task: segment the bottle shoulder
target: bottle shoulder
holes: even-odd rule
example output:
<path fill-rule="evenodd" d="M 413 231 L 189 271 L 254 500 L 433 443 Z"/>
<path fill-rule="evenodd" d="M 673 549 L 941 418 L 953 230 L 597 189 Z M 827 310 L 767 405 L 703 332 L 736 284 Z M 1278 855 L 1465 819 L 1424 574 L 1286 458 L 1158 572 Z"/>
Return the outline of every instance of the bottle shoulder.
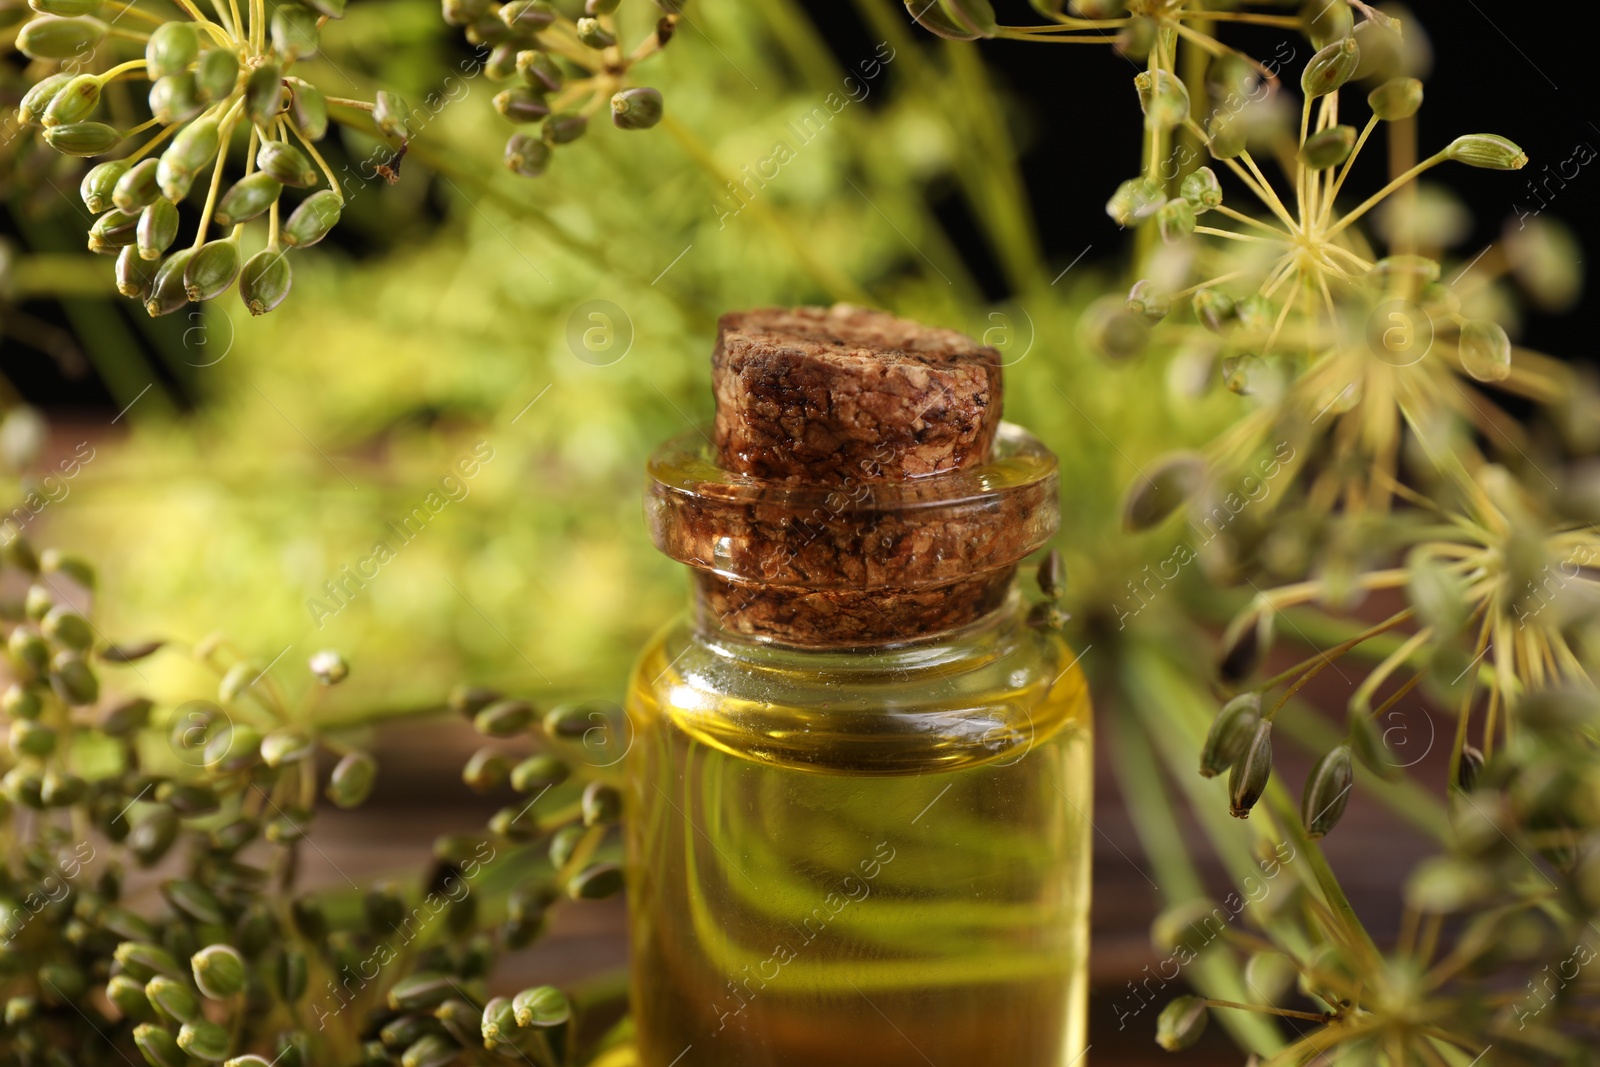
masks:
<path fill-rule="evenodd" d="M 952 639 L 846 652 L 819 652 L 768 648 L 706 636 L 681 619 L 662 630 L 643 650 L 630 684 L 629 713 L 644 730 L 673 730 L 740 758 L 822 772 L 900 775 L 1015 761 L 1065 731 L 1087 731 L 1089 724 L 1087 685 L 1074 653 L 1057 634 L 1025 626 L 1018 617 Z"/>

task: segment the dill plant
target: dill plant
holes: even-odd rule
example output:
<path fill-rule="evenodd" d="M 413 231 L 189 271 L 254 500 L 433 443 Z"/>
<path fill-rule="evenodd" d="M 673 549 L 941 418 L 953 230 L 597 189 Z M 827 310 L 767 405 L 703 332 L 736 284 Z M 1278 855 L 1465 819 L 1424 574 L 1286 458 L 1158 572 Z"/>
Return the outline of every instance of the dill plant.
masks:
<path fill-rule="evenodd" d="M 380 346 L 391 390 L 359 413 L 316 398 L 307 417 L 344 463 L 446 384 L 455 416 L 479 420 L 520 378 L 525 331 L 488 313 L 494 299 L 553 322 L 583 273 L 626 282 L 666 348 L 690 342 L 715 314 L 704 293 L 875 300 L 939 321 L 982 323 L 989 309 L 928 211 L 921 176 L 883 164 L 877 142 L 913 146 L 974 205 L 1008 280 L 1066 354 L 1018 366 L 1017 414 L 1055 443 L 1082 499 L 1045 579 L 1099 689 L 1128 806 L 1167 905 L 1151 933 L 1197 992 L 1140 1014 L 1166 1049 L 1189 1047 L 1212 1018 L 1261 1064 L 1590 1063 L 1595 1035 L 1594 931 L 1600 891 L 1595 721 L 1596 391 L 1573 367 L 1515 344 L 1497 284 L 1512 278 L 1533 302 L 1559 304 L 1576 283 L 1560 229 L 1534 225 L 1467 265 L 1429 224 L 1423 174 L 1445 165 L 1516 171 L 1527 157 L 1507 136 L 1466 129 L 1422 145 L 1415 122 L 1426 88 L 1409 62 L 1413 21 L 1353 0 L 1293 4 L 1183 0 L 1036 0 L 1028 25 L 1003 25 L 985 0 L 861 1 L 862 20 L 894 49 L 897 90 L 882 115 L 851 112 L 813 156 L 863 165 L 854 191 L 824 167 L 751 202 L 746 224 L 764 240 L 672 268 L 684 243 L 712 242 L 723 221 L 700 209 L 739 169 L 723 116 L 760 124 L 732 95 L 747 63 L 799 105 L 837 86 L 814 31 L 791 5 L 726 15 L 728 55 L 674 42 L 701 62 L 659 68 L 674 112 L 632 70 L 675 37 L 679 7 L 447 3 L 442 11 L 505 84 L 493 107 L 516 125 L 503 160 L 553 201 L 590 209 L 598 182 L 645 186 L 664 168 L 711 191 L 692 208 L 616 198 L 577 225 L 414 143 L 398 98 L 326 99 L 330 117 L 387 139 L 389 167 L 406 151 L 538 231 L 561 257 L 552 297 L 481 283 L 523 269 L 490 223 L 474 219 L 470 252 L 442 237 L 414 260 L 364 266 L 370 277 L 423 293 L 445 257 L 467 277 L 462 318 L 346 343 Z M 291 885 L 314 800 L 357 801 L 375 772 L 329 713 L 364 675 L 323 654 L 300 703 L 259 682 L 262 665 L 213 641 L 191 650 L 217 677 L 217 693 L 166 693 L 151 705 L 100 700 L 100 676 L 174 651 L 108 642 L 86 606 L 94 572 L 73 557 L 15 549 L 7 565 L 26 591 L 12 609 L 9 804 L 38 812 L 10 842 L 7 1040 L 26 1057 L 110 1057 L 111 1046 L 159 1065 L 193 1055 L 444 1064 L 499 1043 L 535 1061 L 626 1063 L 625 1032 L 576 1046 L 587 995 L 540 988 L 496 998 L 484 982 L 491 956 L 529 943 L 554 900 L 618 891 L 607 835 L 615 798 L 570 745 L 606 706 L 542 708 L 471 687 L 451 699 L 490 740 L 463 773 L 474 789 L 553 792 L 550 807 L 503 809 L 484 830 L 440 840 L 434 879 L 345 900 L 300 900 Z M 167 178 L 191 175 L 216 222 L 230 115 L 253 175 L 269 139 L 316 159 L 312 92 L 251 95 L 246 69 L 287 68 L 336 10 L 307 9 L 279 32 L 265 12 L 96 20 L 124 4 L 40 0 L 15 39 L 36 55 L 24 134 L 55 150 L 119 152 L 134 130 L 171 141 L 209 116 L 220 125 L 215 154 L 175 157 Z M 907 32 L 912 21 L 944 38 L 1118 50 L 1140 69 L 1115 87 L 1142 132 L 1141 159 L 1105 173 L 1106 211 L 1130 231 L 1130 272 L 1051 293 L 992 90 L 970 50 L 931 50 Z M 1338 829 L 1352 791 L 1369 795 L 1438 843 L 1405 878 L 1400 936 L 1377 943 L 1317 842 Z M 291 355 L 342 323 L 357 285 L 328 274 L 242 356 L 261 383 L 323 372 Z M 488 910 L 446 899 L 415 951 L 350 1000 L 321 995 L 468 863 L 482 876 Z M 620 398 L 619 440 L 659 438 L 695 392 L 692 374 L 560 383 L 594 405 Z M 1242 886 L 1274 862 L 1272 903 L 1220 928 L 1167 797 L 1186 799 L 1231 878 Z M 121 472 L 215 448 L 241 460 L 281 426 L 250 398 L 226 400 L 237 436 L 165 433 L 131 447 Z M 1448 771 L 1424 780 L 1385 741 L 1386 715 L 1420 694 L 1453 717 Z M 438 652 L 456 626 L 423 620 L 424 634 L 387 632 L 385 655 L 431 672 L 523 669 L 476 647 Z M 162 30 L 155 63 L 169 82 L 144 125 L 98 129 L 90 96 L 151 73 L 151 43 L 165 24 L 196 32 Z M 85 195 L 113 198 L 94 241 L 128 259 L 134 296 L 155 295 L 131 270 L 172 223 L 128 218 L 103 170 Z M 484 485 L 476 518 L 491 527 L 498 504 L 534 532 L 496 542 L 496 557 L 554 551 L 559 538 L 507 488 Z M 153 917 L 121 908 L 122 873 L 180 852 L 188 864 Z M 601 622 L 626 628 L 665 583 L 625 547 L 613 550 L 629 595 Z M 608 103 L 616 126 L 664 131 L 550 165 Z M 1337 726 L 1303 702 L 1302 688 L 1331 667 L 1360 673 Z M 202 602 L 204 578 L 143 576 L 141 608 Z M 566 457 L 558 430 L 524 427 L 507 448 L 527 462 Z M 465 335 L 490 383 L 447 377 L 435 353 Z M 1280 30 L 1293 45 L 1256 57 L 1230 43 L 1241 23 Z M 69 1045 L 70 1007 L 88 999 L 111 1042 Z M 224 50 L 241 59 L 235 84 L 205 100 L 199 78 Z M 247 267 L 225 250 L 192 280 L 200 298 Z M 85 828 L 116 858 L 92 882 L 76 877 Z M 337 189 L 336 176 L 274 148 L 276 173 Z M 1272 755 L 1288 745 L 1316 758 L 1304 780 L 1290 783 Z M 1208 521 L 1213 532 L 1170 576 L 1147 577 Z M 1271 491 L 1239 508 L 1228 497 L 1271 461 Z M 681 300 L 651 305 L 660 266 L 683 272 Z M 265 311 L 288 279 L 261 271 L 247 286 Z M 146 770 L 143 749 L 191 753 L 221 755 Z M 379 395 L 372 376 L 357 366 L 327 369 L 332 380 Z M 290 242 L 274 197 L 267 204 L 269 250 Z M 541 864 L 526 883 L 504 873 L 507 854 Z M 222 515 L 218 537 L 244 546 L 247 523 Z M 277 584 L 251 574 L 237 583 L 271 601 Z M 1116 441 L 1074 427 L 1077 416 L 1116 428 Z M 108 58 L 66 71 L 85 42 Z M 129 560 L 139 551 L 106 534 L 107 552 Z M 634 241 L 622 256 L 594 230 Z M 333 1036 L 310 1032 L 321 1007 Z"/>
<path fill-rule="evenodd" d="M 1407 20 L 1354 0 L 1314 0 L 1287 14 L 1270 4 L 1215 5 L 1185 0 L 1034 3 L 1041 24 L 1001 26 L 984 0 L 907 4 L 921 25 L 944 37 L 1113 47 L 1144 68 L 1133 80 L 1145 131 L 1141 173 L 1115 187 L 1105 210 L 1135 234 L 1135 279 L 1126 298 L 1097 304 L 1087 326 L 1088 342 L 1115 359 L 1192 360 L 1248 401 L 1214 438 L 1139 472 L 1123 512 L 1130 530 L 1154 530 L 1182 512 L 1202 516 L 1250 464 L 1280 441 L 1293 443 L 1285 486 L 1260 503 L 1254 530 L 1278 524 L 1277 535 L 1233 537 L 1216 586 L 1247 586 L 1248 601 L 1226 626 L 1211 670 L 1225 702 L 1200 743 L 1199 774 L 1224 778 L 1230 814 L 1264 822 L 1262 841 L 1292 845 L 1307 859 L 1303 898 L 1219 939 L 1242 967 L 1243 995 L 1229 996 L 1202 970 L 1192 980 L 1209 994 L 1174 999 L 1156 1019 L 1158 1043 L 1173 1051 L 1195 1043 L 1212 1012 L 1276 1016 L 1282 1026 L 1245 1037 L 1262 1063 L 1589 1063 L 1594 1053 L 1594 955 L 1596 807 L 1593 563 L 1600 541 L 1586 497 L 1591 436 L 1571 425 L 1574 405 L 1593 417 L 1592 391 L 1572 367 L 1514 345 L 1500 321 L 1472 310 L 1474 288 L 1414 221 L 1417 178 L 1441 165 L 1518 171 L 1529 157 L 1508 137 L 1472 131 L 1418 150 L 1416 117 L 1425 89 L 1406 61 Z M 1378 946 L 1348 902 L 1315 841 L 1334 830 L 1357 783 L 1400 781 L 1408 764 L 1385 743 L 1385 713 L 1416 689 L 1455 717 L 1447 780 L 1427 784 L 1446 798 L 1439 853 L 1415 867 L 1404 884 L 1404 918 L 1398 942 Z M 1309 712 L 1295 695 L 1323 670 L 1371 658 L 1349 698 L 1343 736 L 1322 753 L 1293 803 L 1273 767 L 1274 725 Z M 1239 23 L 1293 30 L 1311 46 L 1299 71 L 1270 68 L 1224 40 Z M 1345 632 L 1280 672 L 1262 670 L 1276 634 L 1307 640 L 1294 611 L 1312 604 L 1331 612 Z M 1346 180 L 1370 164 L 1374 141 L 1390 145 L 1391 171 L 1365 199 L 1349 195 Z M 1553 431 L 1539 447 L 1499 404 L 1499 392 L 1530 402 Z M 1403 608 L 1371 623 L 1352 611 L 1366 595 L 1387 589 L 1403 597 Z M 1532 286 L 1560 289 L 1576 268 L 1548 244 L 1535 254 L 1559 267 Z M 1299 992 L 1250 980 L 1256 961 L 1281 965 Z M 1157 926 L 1169 933 L 1209 907 L 1180 900 Z M 1388 208 L 1381 235 L 1361 225 Z"/>

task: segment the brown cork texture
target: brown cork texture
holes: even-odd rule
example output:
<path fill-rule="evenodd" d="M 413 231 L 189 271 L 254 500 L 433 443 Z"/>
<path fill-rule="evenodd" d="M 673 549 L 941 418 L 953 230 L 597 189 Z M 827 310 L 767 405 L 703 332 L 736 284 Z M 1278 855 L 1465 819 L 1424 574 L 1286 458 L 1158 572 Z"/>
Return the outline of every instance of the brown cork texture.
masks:
<path fill-rule="evenodd" d="M 956 331 L 924 326 L 883 312 L 841 304 L 832 307 L 768 308 L 723 315 L 713 356 L 713 385 L 717 408 L 713 437 L 724 467 L 753 477 L 818 484 L 910 478 L 977 465 L 986 461 L 1000 418 L 1002 391 L 999 353 Z"/>
<path fill-rule="evenodd" d="M 855 647 L 910 640 L 970 623 L 1003 605 L 1042 508 L 1053 520 L 1057 497 L 1054 477 L 1003 495 L 989 508 L 941 507 L 940 479 L 928 480 L 924 506 L 874 508 L 874 487 L 895 483 L 920 498 L 918 479 L 986 464 L 1000 423 L 1002 382 L 998 353 L 963 335 L 857 307 L 838 305 L 831 308 L 761 309 L 723 316 L 713 357 L 716 451 L 725 470 L 781 485 L 838 487 L 824 507 L 800 508 L 778 496 L 736 503 L 717 493 L 690 501 L 671 495 L 673 520 L 659 525 L 658 544 L 672 556 L 696 564 L 700 612 L 733 632 L 798 646 Z"/>
<path fill-rule="evenodd" d="M 732 631 L 785 644 L 803 646 L 854 647 L 903 642 L 970 624 L 1005 604 L 1015 569 L 1014 565 L 942 586 L 909 590 L 845 590 L 766 586 L 732 581 L 708 572 L 698 573 L 699 611 Z"/>
<path fill-rule="evenodd" d="M 735 503 L 712 496 L 700 498 L 671 497 L 672 521 L 659 524 L 658 547 L 674 559 L 718 564 L 716 568 L 757 588 L 859 591 L 868 589 L 946 587 L 960 579 L 1013 563 L 1032 550 L 1032 534 L 1042 513 L 1053 514 L 1058 504 L 1054 479 L 1019 487 L 980 509 L 961 506 L 941 507 L 933 497 L 917 508 L 873 507 L 873 495 L 865 487 L 859 498 L 842 492 L 822 506 L 798 507 L 786 501 L 757 500 Z"/>

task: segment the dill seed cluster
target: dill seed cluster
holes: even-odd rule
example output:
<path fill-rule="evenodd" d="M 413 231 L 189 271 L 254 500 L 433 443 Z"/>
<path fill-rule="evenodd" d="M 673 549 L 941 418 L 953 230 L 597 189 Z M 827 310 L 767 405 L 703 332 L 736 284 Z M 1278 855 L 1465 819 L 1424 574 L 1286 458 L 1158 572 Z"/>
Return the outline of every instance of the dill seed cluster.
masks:
<path fill-rule="evenodd" d="M 297 61 L 316 56 L 323 26 L 344 14 L 344 0 L 268 4 L 263 0 L 219 6 L 213 19 L 185 0 L 178 19 L 122 0 L 37 0 L 34 15 L 17 29 L 16 47 L 43 71 L 20 101 L 17 123 L 61 154 L 95 160 L 81 181 L 82 204 L 97 217 L 88 234 L 89 250 L 116 258 L 117 289 L 157 317 L 234 289 L 254 316 L 280 306 L 293 284 L 288 252 L 320 242 L 338 221 L 344 204 L 338 179 L 317 148 L 331 124 L 366 112 L 381 135 L 405 143 L 407 106 L 395 95 L 380 92 L 372 103 L 326 96 L 314 83 L 291 73 Z M 263 216 L 267 217 L 265 247 L 246 255 L 246 224 Z M 148 119 L 120 127 L 101 119 L 113 96 L 119 113 L 148 113 Z M 181 206 L 200 202 L 192 240 L 178 240 L 187 229 Z M 229 155 L 243 153 L 242 173 L 230 179 Z"/>
<path fill-rule="evenodd" d="M 289 686 L 215 636 L 186 650 L 165 641 L 108 642 L 93 619 L 96 577 L 89 563 L 15 538 L 4 549 L 4 579 L 27 590 L 20 603 L 6 603 L 11 685 L 0 699 L 8 723 L 8 768 L 0 782 L 0 821 L 11 843 L 11 861 L 0 874 L 0 979 L 6 992 L 0 1047 L 9 1062 L 53 1064 L 299 1064 L 445 1064 L 470 1048 L 553 1065 L 575 1044 L 581 1014 L 559 990 L 540 985 L 510 997 L 489 997 L 484 983 L 498 954 L 532 945 L 558 901 L 604 898 L 621 890 L 621 870 L 610 858 L 621 804 L 616 788 L 587 774 L 599 758 L 591 741 L 598 720 L 620 713 L 606 704 L 562 705 L 547 712 L 481 688 L 463 687 L 447 701 L 495 746 L 475 754 L 462 775 L 471 789 L 509 801 L 484 829 L 437 838 L 431 867 L 415 885 L 381 882 L 352 891 L 306 894 L 296 884 L 321 794 L 336 809 L 361 806 L 378 783 L 376 758 L 312 715 L 321 697 L 351 673 L 342 655 L 327 649 L 309 657 L 307 683 Z M 128 693 L 156 658 L 185 653 L 216 677 L 215 691 L 173 706 Z M 160 903 L 155 910 L 129 899 L 155 881 Z"/>
<path fill-rule="evenodd" d="M 650 129 L 662 120 L 664 107 L 661 93 L 655 88 L 630 84 L 633 66 L 659 53 L 674 36 L 683 4 L 678 0 L 655 0 L 661 15 L 631 50 L 619 41 L 619 0 L 586 0 L 582 15 L 572 16 L 546 0 L 513 0 L 504 4 L 488 0 L 442 0 L 444 21 L 462 28 L 468 42 L 486 52 L 482 70 L 493 81 L 514 83 L 494 96 L 493 106 L 506 121 L 519 128 L 507 141 L 503 161 L 513 173 L 527 177 L 541 176 L 551 163 L 555 149 L 584 137 L 592 117 L 609 102 L 611 122 L 620 130 Z"/>
<path fill-rule="evenodd" d="M 1487 287 L 1507 278 L 1543 307 L 1576 290 L 1574 258 L 1558 229 L 1517 227 L 1468 283 L 1454 249 L 1416 210 L 1418 177 L 1450 164 L 1511 173 L 1529 162 L 1520 146 L 1500 134 L 1467 132 L 1421 149 L 1416 117 L 1425 100 L 1408 22 L 1361 2 L 1310 0 L 1291 13 L 1277 3 L 1212 4 L 1187 0 L 1077 0 L 1034 3 L 1041 25 L 1003 26 L 985 0 L 906 4 L 913 18 L 940 37 L 1113 47 L 1141 68 L 1125 98 L 1143 120 L 1142 169 L 1112 190 L 1105 212 L 1135 234 L 1137 274 L 1129 291 L 1097 300 L 1080 324 L 1083 343 L 1115 362 L 1182 358 L 1241 398 L 1238 420 L 1203 448 L 1171 454 L 1141 470 L 1124 499 L 1123 528 L 1136 535 L 1224 515 L 1201 560 L 1216 599 L 1245 582 L 1251 596 L 1223 630 L 1208 684 L 1221 698 L 1198 750 L 1198 769 L 1235 819 L 1266 818 L 1265 840 L 1293 847 L 1307 876 L 1246 928 L 1208 929 L 1203 951 L 1242 967 L 1245 984 L 1190 974 L 1206 995 L 1177 996 L 1155 1019 L 1157 1043 L 1171 1051 L 1194 1045 L 1215 1008 L 1295 1020 L 1295 1031 L 1252 1031 L 1262 1062 L 1287 1064 L 1346 1054 L 1354 1062 L 1462 1064 L 1486 1053 L 1507 1064 L 1591 1062 L 1597 987 L 1578 961 L 1594 958 L 1600 833 L 1595 573 L 1600 536 L 1591 502 L 1594 392 L 1572 368 L 1514 344 Z M 1404 885 L 1404 927 L 1396 945 L 1380 949 L 1351 907 L 1316 843 L 1340 824 L 1355 788 L 1434 801 L 1412 781 L 1424 745 L 1391 724 L 1412 693 L 1455 715 L 1437 828 L 1443 851 L 1414 867 Z M 1302 688 L 1326 671 L 1354 669 L 1342 737 L 1317 730 L 1319 754 L 1292 801 L 1273 759 L 1286 737 L 1307 748 Z M 1302 61 L 1264 64 L 1224 40 L 1233 23 L 1276 28 L 1302 41 Z M 1303 644 L 1311 609 L 1337 620 L 1307 655 L 1268 669 L 1286 631 Z M 1496 390 L 1533 403 L 1545 428 L 1534 446 L 1497 404 Z M 1272 492 L 1243 498 L 1238 486 L 1265 454 L 1289 457 Z M 1173 906 L 1156 929 L 1188 930 L 1220 910 L 1203 897 Z M 1375 180 L 1361 176 L 1377 140 L 1404 160 Z M 1352 613 L 1368 595 L 1397 594 L 1403 605 L 1373 620 Z"/>

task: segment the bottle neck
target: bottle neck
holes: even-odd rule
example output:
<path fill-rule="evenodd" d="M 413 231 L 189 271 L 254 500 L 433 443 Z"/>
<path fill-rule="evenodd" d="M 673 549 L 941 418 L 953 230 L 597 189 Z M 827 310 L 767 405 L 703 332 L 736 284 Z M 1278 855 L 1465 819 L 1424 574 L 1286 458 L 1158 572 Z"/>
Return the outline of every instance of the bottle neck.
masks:
<path fill-rule="evenodd" d="M 1016 565 L 1009 565 L 938 586 L 906 590 L 882 588 L 854 589 L 821 589 L 734 581 L 710 571 L 694 570 L 691 620 L 704 637 L 728 637 L 799 649 L 857 649 L 899 645 L 945 637 L 1000 618 L 1014 597 Z"/>
<path fill-rule="evenodd" d="M 1054 631 L 1031 624 L 1025 598 L 1014 593 L 1001 608 L 966 627 L 893 644 L 861 648 L 797 647 L 756 639 L 715 626 L 705 630 L 682 624 L 668 628 L 642 661 L 637 679 L 670 711 L 674 725 L 721 751 L 784 767 L 858 775 L 906 775 L 950 770 L 1000 760 L 1009 766 L 1082 712 L 1081 698 L 1044 701 L 1073 667 L 1068 648 Z M 1081 674 L 1066 685 L 1063 694 L 1082 689 Z"/>
<path fill-rule="evenodd" d="M 877 648 L 956 631 L 998 610 L 1008 599 L 1019 561 L 1048 542 L 1058 528 L 1057 463 L 1050 451 L 1022 430 L 1002 423 L 988 464 L 924 477 L 845 485 L 818 485 L 760 480 L 724 469 L 704 448 L 704 435 L 691 435 L 665 446 L 652 458 L 645 517 L 660 550 L 693 569 L 697 624 L 770 643 L 799 648 Z"/>

